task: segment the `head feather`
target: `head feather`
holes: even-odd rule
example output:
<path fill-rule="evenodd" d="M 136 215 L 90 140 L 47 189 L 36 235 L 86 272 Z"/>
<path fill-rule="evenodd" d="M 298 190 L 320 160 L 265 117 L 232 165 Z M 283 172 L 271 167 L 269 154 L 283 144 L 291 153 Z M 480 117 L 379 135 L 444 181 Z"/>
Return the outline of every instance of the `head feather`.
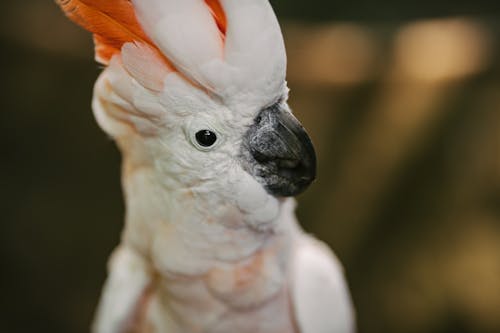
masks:
<path fill-rule="evenodd" d="M 205 0 L 205 1 L 207 5 L 210 9 L 212 16 L 213 16 L 220 31 L 222 36 L 225 37 L 225 36 L 227 29 L 227 19 L 223 9 L 219 1 L 220 0 Z"/>
<path fill-rule="evenodd" d="M 124 45 L 131 44 L 126 51 L 125 67 L 131 75 L 149 89 L 154 90 L 161 88 L 157 72 L 162 74 L 175 72 L 194 86 L 219 97 L 227 103 L 241 104 L 242 99 L 253 105 L 270 103 L 282 93 L 285 82 L 286 58 L 281 32 L 276 18 L 268 0 L 56 0 L 69 18 L 94 34 L 96 59 L 107 66 L 114 55 L 124 56 Z M 167 66 L 160 71 L 156 71 L 153 67 L 159 64 L 157 58 Z M 147 58 L 148 65 L 139 65 Z"/>
<path fill-rule="evenodd" d="M 161 54 L 145 33 L 137 20 L 132 3 L 128 0 L 56 0 L 67 16 L 76 23 L 94 34 L 96 60 L 101 63 L 107 65 L 113 55 L 120 53 L 123 44 L 135 41 L 150 45 L 154 49 Z"/>

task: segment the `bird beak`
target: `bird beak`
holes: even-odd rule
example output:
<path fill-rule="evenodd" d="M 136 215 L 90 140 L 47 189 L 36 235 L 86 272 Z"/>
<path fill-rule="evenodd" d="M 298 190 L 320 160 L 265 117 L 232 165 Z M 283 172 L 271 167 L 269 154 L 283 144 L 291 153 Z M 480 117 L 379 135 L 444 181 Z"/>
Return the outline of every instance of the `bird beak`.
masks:
<path fill-rule="evenodd" d="M 245 169 L 257 179 L 266 189 L 270 194 L 283 197 L 296 195 L 302 192 L 312 183 L 316 175 L 316 157 L 314 148 L 310 138 L 301 124 L 286 107 L 273 106 L 260 112 L 244 136 L 242 151 Z"/>

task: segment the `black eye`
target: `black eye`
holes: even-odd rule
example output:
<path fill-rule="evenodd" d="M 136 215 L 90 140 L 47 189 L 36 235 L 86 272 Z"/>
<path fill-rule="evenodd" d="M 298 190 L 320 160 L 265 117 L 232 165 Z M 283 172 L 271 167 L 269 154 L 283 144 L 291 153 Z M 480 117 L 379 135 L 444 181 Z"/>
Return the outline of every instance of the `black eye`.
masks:
<path fill-rule="evenodd" d="M 205 147 L 209 147 L 213 145 L 217 140 L 217 135 L 213 132 L 209 130 L 200 130 L 195 134 L 196 140 L 200 146 Z"/>

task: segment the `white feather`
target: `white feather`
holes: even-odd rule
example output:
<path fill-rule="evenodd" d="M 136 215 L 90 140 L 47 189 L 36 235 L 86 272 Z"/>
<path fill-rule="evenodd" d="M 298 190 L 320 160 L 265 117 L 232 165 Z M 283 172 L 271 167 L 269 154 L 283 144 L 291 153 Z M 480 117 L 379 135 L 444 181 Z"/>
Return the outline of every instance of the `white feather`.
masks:
<path fill-rule="evenodd" d="M 109 65 L 105 71 L 107 80 L 111 87 L 113 92 L 119 96 L 123 100 L 131 102 L 133 100 L 134 90 L 135 90 L 130 75 L 123 69 L 122 62 L 119 56 L 114 56 L 110 61 Z"/>
<path fill-rule="evenodd" d="M 114 252 L 109 262 L 109 275 L 106 282 L 93 326 L 92 331 L 95 333 L 117 333 L 124 332 L 131 323 L 131 320 L 141 297 L 151 282 L 151 277 L 148 271 L 148 265 L 144 262 L 142 258 L 133 251 L 125 247 L 119 247 Z"/>
<path fill-rule="evenodd" d="M 292 296 L 296 318 L 300 333 L 351 333 L 355 331 L 354 314 L 347 286 L 343 274 L 343 270 L 340 263 L 330 250 L 323 243 L 302 234 L 301 239 L 295 250 L 295 257 L 292 266 Z"/>
<path fill-rule="evenodd" d="M 221 59 L 223 54 L 223 45 L 219 30 L 214 19 L 211 14 L 208 7 L 203 0 L 185 0 L 181 1 L 175 0 L 133 0 L 139 19 L 145 30 L 162 51 L 184 75 L 206 87 L 210 87 L 210 82 L 201 70 L 202 66 L 216 59 Z"/>
<path fill-rule="evenodd" d="M 286 57 L 283 39 L 279 25 L 271 6 L 267 0 L 221 0 L 222 5 L 225 11 L 228 23 L 224 59 L 231 68 L 235 68 L 237 72 L 233 74 L 223 88 L 228 91 L 225 95 L 230 96 L 235 94 L 235 89 L 246 93 L 250 92 L 254 98 L 259 96 L 264 99 L 276 98 L 281 92 L 284 83 L 286 71 Z"/>
<path fill-rule="evenodd" d="M 95 85 L 92 103 L 93 112 L 97 122 L 102 129 L 109 135 L 115 138 L 126 136 L 131 130 L 130 126 L 127 123 L 129 115 L 121 110 L 132 110 L 133 106 L 117 96 L 112 90 L 105 74 L 103 72 L 99 77 Z M 110 99 L 119 100 L 122 102 L 117 106 L 115 102 L 111 102 Z"/>
<path fill-rule="evenodd" d="M 224 41 L 209 8 L 203 0 L 133 0 L 139 20 L 147 33 L 162 51 L 185 76 L 224 99 L 225 104 L 232 106 L 234 112 L 244 112 L 245 108 L 250 107 L 252 112 L 258 107 L 271 103 L 284 93 L 286 65 L 286 55 L 280 28 L 271 6 L 267 0 L 222 0 L 221 3 L 227 17 L 227 28 L 226 37 Z"/>
<path fill-rule="evenodd" d="M 146 136 L 154 135 L 158 130 L 166 121 L 167 114 L 165 110 L 159 102 L 158 94 L 142 85 L 126 71 L 119 56 L 116 56 L 111 59 L 110 64 L 106 70 L 102 73 L 96 85 L 95 93 L 93 102 L 94 112 L 99 123 L 106 132 L 115 137 L 129 133 L 131 128 Z M 162 75 L 160 68 L 157 72 Z M 114 119 L 116 124 L 112 124 Z M 155 84 L 150 82 L 151 86 Z"/>
<path fill-rule="evenodd" d="M 147 45 L 143 43 L 127 43 L 123 45 L 121 55 L 124 67 L 129 73 L 139 84 L 148 89 L 157 92 L 162 91 L 164 87 L 163 82 L 168 74 L 172 70 L 168 68 L 161 58 Z"/>

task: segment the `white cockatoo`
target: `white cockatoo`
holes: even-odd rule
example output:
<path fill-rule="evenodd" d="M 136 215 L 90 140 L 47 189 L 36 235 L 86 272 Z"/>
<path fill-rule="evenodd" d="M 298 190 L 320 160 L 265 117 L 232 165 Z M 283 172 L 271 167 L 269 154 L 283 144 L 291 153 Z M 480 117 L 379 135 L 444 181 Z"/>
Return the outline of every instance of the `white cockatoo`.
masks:
<path fill-rule="evenodd" d="M 109 261 L 109 272 L 93 326 L 95 333 L 151 332 L 166 333 L 346 333 L 354 331 L 354 317 L 350 298 L 340 263 L 326 246 L 302 231 L 294 215 L 295 201 L 291 197 L 303 191 L 315 178 L 316 161 L 313 146 L 306 132 L 287 106 L 286 57 L 282 35 L 276 18 L 268 0 L 58 0 L 59 5 L 71 19 L 93 33 L 96 46 L 96 59 L 107 67 L 96 82 L 92 107 L 99 126 L 115 140 L 123 155 L 123 184 L 127 209 L 125 225 L 120 243 Z"/>

